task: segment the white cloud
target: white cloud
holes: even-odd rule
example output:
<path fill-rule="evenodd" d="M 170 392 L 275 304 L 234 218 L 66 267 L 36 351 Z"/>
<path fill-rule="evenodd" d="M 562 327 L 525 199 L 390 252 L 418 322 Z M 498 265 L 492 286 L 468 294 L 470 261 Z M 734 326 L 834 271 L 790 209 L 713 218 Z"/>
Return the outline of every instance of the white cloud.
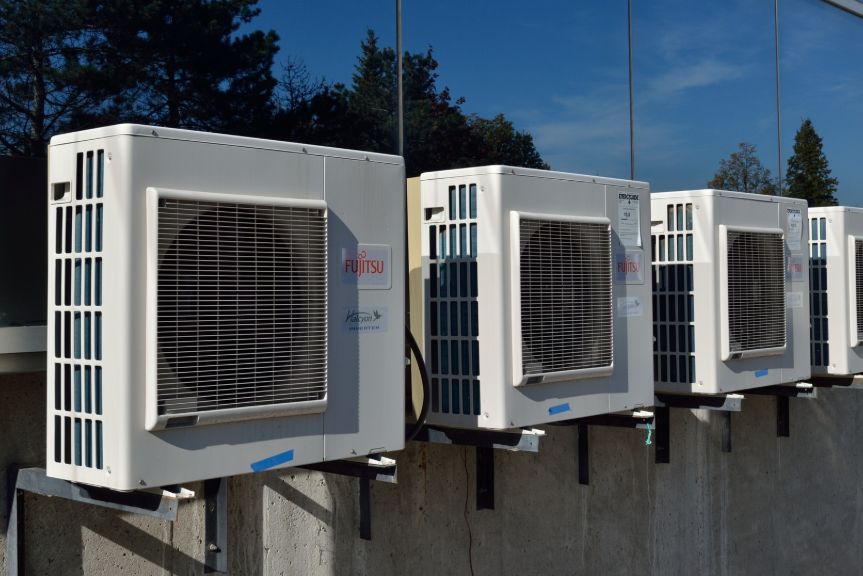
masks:
<path fill-rule="evenodd" d="M 629 117 L 627 88 L 625 84 L 614 83 L 605 85 L 589 93 L 562 96 L 557 94 L 550 99 L 557 107 L 542 118 L 536 118 L 526 126 L 533 136 L 536 146 L 545 159 L 556 169 L 624 178 L 629 176 Z M 676 135 L 674 127 L 636 116 L 635 136 L 636 140 L 637 166 L 652 162 L 673 162 L 678 159 L 682 139 Z"/>
<path fill-rule="evenodd" d="M 697 63 L 675 67 L 668 70 L 648 82 L 648 90 L 644 97 L 651 99 L 672 97 L 690 89 L 699 88 L 720 84 L 727 81 L 739 79 L 745 76 L 749 70 L 749 65 L 734 64 L 713 58 L 708 58 Z"/>

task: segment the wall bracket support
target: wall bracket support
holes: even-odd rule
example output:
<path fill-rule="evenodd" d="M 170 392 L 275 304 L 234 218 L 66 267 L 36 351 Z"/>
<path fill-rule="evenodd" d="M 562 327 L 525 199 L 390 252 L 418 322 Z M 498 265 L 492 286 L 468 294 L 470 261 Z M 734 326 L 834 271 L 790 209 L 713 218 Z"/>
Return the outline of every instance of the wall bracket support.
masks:
<path fill-rule="evenodd" d="M 476 510 L 494 510 L 494 450 L 537 453 L 539 449 L 539 439 L 546 433 L 542 430 L 534 429 L 490 430 L 461 429 L 425 425 L 413 440 L 437 444 L 444 444 L 474 447 L 476 451 Z"/>
<path fill-rule="evenodd" d="M 393 484 L 397 483 L 397 463 L 392 459 L 379 455 L 369 455 L 369 457 L 325 462 L 300 466 L 299 468 L 350 477 L 359 478 L 359 490 L 358 499 L 360 516 L 359 525 L 359 534 L 361 539 L 371 540 L 371 495 L 370 484 L 372 480 Z"/>
<path fill-rule="evenodd" d="M 183 488 L 167 487 L 157 491 L 144 491 L 120 492 L 102 488 L 83 485 L 48 477 L 44 468 L 31 467 L 25 468 L 13 465 L 8 469 L 7 490 L 6 564 L 8 576 L 23 576 L 25 572 L 25 526 L 26 516 L 22 494 L 27 492 L 44 496 L 59 498 L 115 510 L 154 517 L 172 522 L 176 520 L 179 500 L 194 498 L 194 493 Z"/>
<path fill-rule="evenodd" d="M 655 401 L 655 418 L 656 440 L 655 463 L 670 463 L 670 408 L 701 409 L 715 411 L 722 414 L 723 426 L 721 448 L 723 452 L 731 452 L 731 413 L 741 411 L 743 396 L 739 394 L 712 395 L 656 394 Z"/>
<path fill-rule="evenodd" d="M 653 428 L 654 418 L 654 412 L 638 410 L 631 413 L 615 413 L 588 417 L 553 423 L 557 426 L 573 426 L 577 427 L 578 438 L 577 443 L 578 469 L 578 480 L 580 485 L 589 485 L 589 426 L 598 426 L 622 428 L 641 429 L 647 430 Z"/>

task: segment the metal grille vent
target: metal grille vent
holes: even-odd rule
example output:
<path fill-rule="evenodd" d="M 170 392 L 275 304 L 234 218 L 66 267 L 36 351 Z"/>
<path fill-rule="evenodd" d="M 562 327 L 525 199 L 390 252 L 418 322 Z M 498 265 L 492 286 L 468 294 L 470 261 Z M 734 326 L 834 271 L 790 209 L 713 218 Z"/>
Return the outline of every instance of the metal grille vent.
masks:
<path fill-rule="evenodd" d="M 857 326 L 858 340 L 863 340 L 863 241 L 855 240 L 855 288 L 856 298 Z"/>
<path fill-rule="evenodd" d="M 786 344 L 784 249 L 782 235 L 777 233 L 765 233 L 728 230 L 727 235 L 729 349 L 731 353 L 781 347 Z"/>
<path fill-rule="evenodd" d="M 48 397 L 53 399 L 54 462 L 75 466 L 99 469 L 104 468 L 103 404 L 109 409 L 108 403 L 103 403 L 103 260 L 105 177 L 105 149 L 75 152 L 75 179 L 73 183 L 55 182 L 51 187 L 62 192 L 53 198 L 53 290 L 49 290 L 50 322 L 54 334 L 52 368 L 49 373 L 49 381 L 54 385 Z"/>
<path fill-rule="evenodd" d="M 695 343 L 694 238 L 693 203 L 672 204 L 667 205 L 666 229 L 664 233 L 653 233 L 652 238 L 653 286 L 654 382 L 683 383 L 696 383 L 695 356 Z"/>
<path fill-rule="evenodd" d="M 613 358 L 612 333 L 612 293 L 610 228 L 605 224 L 521 219 L 520 224 L 520 267 L 523 374 L 539 374 L 610 366 Z"/>
<path fill-rule="evenodd" d="M 326 217 L 323 210 L 280 206 L 206 202 L 161 198 L 158 209 L 158 252 L 157 405 L 159 414 L 174 414 L 321 400 L 326 395 L 327 333 L 326 289 L 327 283 Z"/>
<path fill-rule="evenodd" d="M 428 223 L 429 273 L 427 308 L 428 345 L 427 354 L 431 375 L 431 409 L 432 413 L 471 416 L 478 416 L 481 412 L 479 335 L 478 262 L 478 188 L 476 182 L 448 186 L 448 208 L 444 212 L 449 216 L 442 223 Z"/>
<path fill-rule="evenodd" d="M 811 361 L 813 366 L 829 366 L 830 362 L 829 329 L 829 324 L 827 300 L 828 289 L 827 276 L 827 247 L 826 232 L 827 222 L 825 217 L 815 217 L 810 219 L 810 313 Z"/>

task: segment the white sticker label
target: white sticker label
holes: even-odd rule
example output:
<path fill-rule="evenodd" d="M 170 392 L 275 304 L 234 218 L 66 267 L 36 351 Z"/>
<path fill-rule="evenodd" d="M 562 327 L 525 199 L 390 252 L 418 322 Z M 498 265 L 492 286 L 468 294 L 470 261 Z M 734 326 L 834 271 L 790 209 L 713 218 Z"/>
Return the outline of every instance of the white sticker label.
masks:
<path fill-rule="evenodd" d="M 347 333 L 378 333 L 387 332 L 388 326 L 388 315 L 386 307 L 354 307 L 343 309 L 343 321 L 342 323 L 343 331 Z"/>
<path fill-rule="evenodd" d="M 787 211 L 787 226 L 786 239 L 789 250 L 794 251 L 798 251 L 801 249 L 802 229 L 803 224 L 802 217 L 802 210 L 794 208 L 789 208 Z"/>
<path fill-rule="evenodd" d="M 617 300 L 617 313 L 618 317 L 638 317 L 643 316 L 644 313 L 642 304 L 639 297 L 619 297 Z"/>
<path fill-rule="evenodd" d="M 618 235 L 623 245 L 628 246 L 641 247 L 640 211 L 640 198 L 638 194 L 630 193 L 618 193 Z"/>
<path fill-rule="evenodd" d="M 342 248 L 341 275 L 343 284 L 355 285 L 360 289 L 391 289 L 391 245 L 358 244 L 356 249 Z"/>
<path fill-rule="evenodd" d="M 618 284 L 644 284 L 643 253 L 640 251 L 637 252 L 630 252 L 615 255 L 615 279 Z"/>
<path fill-rule="evenodd" d="M 804 277 L 805 257 L 801 255 L 793 255 L 788 258 L 787 278 L 793 282 L 804 282 Z"/>
<path fill-rule="evenodd" d="M 804 303 L 803 292 L 788 292 L 786 295 L 786 304 L 787 308 L 803 308 Z"/>

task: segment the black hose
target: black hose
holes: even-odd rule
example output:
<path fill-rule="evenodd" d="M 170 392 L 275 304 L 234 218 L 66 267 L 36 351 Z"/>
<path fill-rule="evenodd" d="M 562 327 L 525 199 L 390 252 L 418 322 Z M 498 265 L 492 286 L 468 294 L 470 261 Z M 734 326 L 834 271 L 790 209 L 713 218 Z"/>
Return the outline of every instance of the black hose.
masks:
<path fill-rule="evenodd" d="M 413 440 L 419 433 L 425 424 L 428 415 L 431 393 L 427 370 L 424 359 L 417 343 L 408 326 L 405 327 L 407 341 L 412 352 L 417 361 L 417 365 L 421 378 L 423 390 L 423 397 L 422 406 L 416 422 L 408 426 L 406 433 L 406 442 Z"/>

